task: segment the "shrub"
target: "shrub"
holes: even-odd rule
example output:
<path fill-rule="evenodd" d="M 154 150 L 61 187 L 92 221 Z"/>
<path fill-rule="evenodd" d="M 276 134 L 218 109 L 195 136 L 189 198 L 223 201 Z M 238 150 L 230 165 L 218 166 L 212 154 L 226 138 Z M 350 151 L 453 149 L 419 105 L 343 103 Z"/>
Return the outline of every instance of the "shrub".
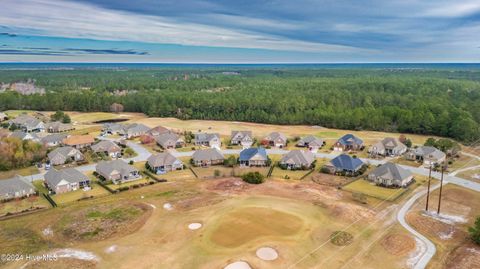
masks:
<path fill-rule="evenodd" d="M 477 217 L 475 222 L 474 225 L 475 226 L 469 227 L 468 232 L 469 230 L 470 237 L 475 244 L 480 245 L 480 216 L 478 217 Z"/>
<path fill-rule="evenodd" d="M 353 235 L 344 231 L 334 231 L 330 237 L 330 239 L 331 243 L 338 246 L 345 246 L 351 244 L 353 241 Z"/>
<path fill-rule="evenodd" d="M 134 163 L 133 159 L 132 161 L 131 159 L 129 162 L 130 165 L 133 165 Z"/>
<path fill-rule="evenodd" d="M 257 172 L 250 172 L 243 175 L 242 176 L 243 181 L 244 181 L 251 184 L 260 184 L 264 182 L 264 177 L 261 173 Z"/>
<path fill-rule="evenodd" d="M 224 161 L 225 166 L 229 167 L 233 167 L 237 162 L 237 158 L 235 156 L 231 155 L 225 160 L 225 163 Z"/>
<path fill-rule="evenodd" d="M 320 171 L 321 173 L 330 174 L 330 169 L 329 168 L 324 166 L 325 167 L 321 167 Z"/>
<path fill-rule="evenodd" d="M 214 169 L 214 177 L 219 177 L 221 175 L 221 171 L 216 169 L 215 171 Z"/>

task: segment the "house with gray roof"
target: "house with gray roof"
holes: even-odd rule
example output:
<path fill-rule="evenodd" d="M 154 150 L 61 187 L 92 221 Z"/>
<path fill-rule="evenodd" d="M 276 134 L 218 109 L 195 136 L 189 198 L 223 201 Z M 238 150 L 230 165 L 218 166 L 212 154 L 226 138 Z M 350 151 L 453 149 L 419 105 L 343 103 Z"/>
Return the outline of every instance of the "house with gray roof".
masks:
<path fill-rule="evenodd" d="M 0 180 L 0 200 L 10 200 L 8 199 L 27 197 L 36 193 L 35 187 L 30 183 L 32 182 L 27 181 L 24 177 L 17 175 L 12 178 Z"/>
<path fill-rule="evenodd" d="M 399 139 L 394 138 L 390 137 L 387 137 L 371 146 L 368 151 L 370 154 L 384 156 L 399 156 L 404 154 L 407 150 L 407 146 L 400 142 Z"/>
<path fill-rule="evenodd" d="M 341 154 L 333 159 L 328 163 L 324 165 L 324 169 L 325 167 L 330 173 L 334 174 L 339 173 L 343 173 L 350 176 L 355 175 L 360 172 L 360 171 L 364 165 L 365 165 L 363 161 L 358 158 L 351 157 L 350 155 L 345 154 Z"/>
<path fill-rule="evenodd" d="M 286 147 L 288 141 L 287 137 L 283 134 L 278 132 L 273 132 L 271 133 L 262 139 L 262 145 L 268 146 L 281 148 Z"/>
<path fill-rule="evenodd" d="M 156 138 L 155 139 L 156 143 L 164 149 L 177 148 L 183 147 L 185 144 L 184 140 L 178 135 L 172 132 L 167 132 L 154 137 Z"/>
<path fill-rule="evenodd" d="M 84 155 L 78 150 L 70 146 L 63 146 L 65 147 L 60 147 L 55 149 L 47 155 L 49 160 L 52 165 L 62 165 L 71 162 L 77 162 L 85 160 Z"/>
<path fill-rule="evenodd" d="M 9 121 L 9 125 L 14 125 L 26 132 L 42 132 L 45 130 L 45 126 L 43 122 L 36 118 L 32 116 L 25 114 L 23 114 Z"/>
<path fill-rule="evenodd" d="M 123 183 L 137 180 L 142 178 L 140 172 L 133 166 L 128 164 L 124 161 L 120 159 L 110 161 L 103 161 L 99 162 L 96 166 L 96 172 L 106 180 L 111 180 L 115 184 L 119 184 Z"/>
<path fill-rule="evenodd" d="M 122 124 L 114 123 L 105 123 L 103 126 L 102 130 L 104 133 L 111 134 L 113 135 L 122 133 L 122 135 L 124 131 L 124 127 Z"/>
<path fill-rule="evenodd" d="M 68 134 L 56 133 L 52 134 L 50 134 L 40 139 L 40 142 L 46 146 L 49 147 L 53 147 L 58 146 L 62 144 L 64 139 L 68 137 Z"/>
<path fill-rule="evenodd" d="M 297 143 L 297 146 L 300 147 L 307 147 L 310 151 L 315 152 L 319 149 L 325 144 L 324 140 L 315 136 L 311 135 L 310 135 L 300 139 Z"/>
<path fill-rule="evenodd" d="M 165 127 L 161 126 L 157 126 L 147 131 L 147 134 L 155 137 L 156 136 L 167 133 L 172 133 L 174 132 L 170 130 Z"/>
<path fill-rule="evenodd" d="M 19 130 L 16 130 L 10 134 L 10 137 L 14 137 L 19 139 L 22 140 L 29 140 L 37 142 L 41 141 L 40 140 L 40 138 L 34 133 L 30 133 Z"/>
<path fill-rule="evenodd" d="M 283 156 L 279 162 L 280 167 L 283 169 L 289 169 L 293 170 L 298 169 L 302 169 L 304 170 L 312 168 L 312 166 L 315 161 L 315 156 L 312 152 L 308 151 L 300 150 L 293 150 Z"/>
<path fill-rule="evenodd" d="M 123 129 L 123 133 L 120 134 L 124 135 L 127 138 L 139 137 L 147 133 L 151 128 L 143 124 L 136 123 L 132 123 L 132 124 L 125 125 Z"/>
<path fill-rule="evenodd" d="M 410 171 L 403 168 L 396 164 L 388 162 L 378 167 L 369 174 L 367 178 L 368 180 L 373 182 L 378 185 L 382 186 L 391 187 L 405 187 L 409 185 L 413 180 L 413 175 Z"/>
<path fill-rule="evenodd" d="M 217 133 L 196 133 L 195 136 L 194 141 L 196 146 L 206 146 L 208 147 L 220 149 L 222 142 L 221 144 L 221 139 L 219 134 Z"/>
<path fill-rule="evenodd" d="M 90 179 L 85 175 L 76 169 L 72 168 L 68 168 L 60 170 L 52 169 L 47 172 L 44 177 L 44 183 L 47 188 L 52 192 L 57 194 L 66 192 L 73 191 L 83 188 L 90 188 Z"/>
<path fill-rule="evenodd" d="M 68 124 L 57 121 L 53 122 L 50 122 L 45 124 L 45 130 L 50 133 L 58 133 L 70 131 L 75 129 L 72 124 Z"/>
<path fill-rule="evenodd" d="M 109 140 L 102 140 L 99 142 L 91 146 L 92 151 L 96 153 L 103 153 L 110 157 L 115 158 L 121 157 L 121 147 Z"/>
<path fill-rule="evenodd" d="M 333 149 L 336 151 L 358 151 L 364 149 L 363 140 L 357 137 L 352 134 L 347 134 L 343 136 L 333 145 Z"/>
<path fill-rule="evenodd" d="M 268 166 L 269 162 L 268 156 L 265 149 L 262 147 L 259 147 L 255 148 L 248 148 L 241 151 L 240 154 L 239 160 L 240 166 L 245 166 L 249 167 L 256 166 Z"/>
<path fill-rule="evenodd" d="M 208 149 L 196 150 L 192 156 L 192 159 L 193 165 L 197 166 L 206 167 L 213 165 L 216 165 L 223 164 L 225 159 L 222 153 L 216 148 L 210 148 Z"/>
<path fill-rule="evenodd" d="M 164 153 L 155 154 L 151 155 L 147 160 L 147 163 L 150 170 L 157 174 L 161 174 L 172 171 L 176 170 L 180 170 L 183 169 L 184 165 L 182 161 L 181 161 L 170 153 L 168 152 L 162 152 Z"/>
<path fill-rule="evenodd" d="M 434 147 L 428 146 L 420 146 L 422 147 L 415 148 L 406 154 L 407 159 L 423 162 L 423 166 L 427 167 L 439 165 L 445 161 L 446 159 L 446 154 L 443 152 L 439 150 Z"/>
<path fill-rule="evenodd" d="M 254 138 L 251 131 L 232 131 L 231 134 L 231 140 L 230 144 L 233 145 L 240 145 L 245 149 L 250 148 L 252 145 L 254 141 Z"/>

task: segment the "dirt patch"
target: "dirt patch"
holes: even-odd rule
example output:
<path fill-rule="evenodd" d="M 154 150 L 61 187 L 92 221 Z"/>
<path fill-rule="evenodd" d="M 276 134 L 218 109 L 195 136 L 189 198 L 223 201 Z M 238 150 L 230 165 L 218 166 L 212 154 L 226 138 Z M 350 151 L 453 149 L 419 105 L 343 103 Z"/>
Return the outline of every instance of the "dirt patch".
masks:
<path fill-rule="evenodd" d="M 190 210 L 194 209 L 208 206 L 216 204 L 221 202 L 228 198 L 222 197 L 214 196 L 206 194 L 199 194 L 197 196 L 178 201 L 174 204 L 175 208 L 179 210 Z"/>
<path fill-rule="evenodd" d="M 71 258 L 63 258 L 56 261 L 37 261 L 29 263 L 24 267 L 21 268 L 28 269 L 92 269 L 97 268 L 97 262 L 93 261 L 82 260 Z"/>
<path fill-rule="evenodd" d="M 470 243 L 461 246 L 455 249 L 450 253 L 446 259 L 444 268 L 454 269 L 473 268 L 480 268 L 480 247 Z"/>
<path fill-rule="evenodd" d="M 214 183 L 208 186 L 207 187 L 208 190 L 220 192 L 225 193 L 235 193 L 244 191 L 251 188 L 252 186 L 253 185 L 247 183 L 240 179 L 236 178 L 231 178 L 229 179 L 221 180 Z"/>
<path fill-rule="evenodd" d="M 330 237 L 330 242 L 335 245 L 338 246 L 343 246 L 350 245 L 353 241 L 353 235 L 350 234 L 350 233 L 343 231 L 334 231 Z"/>
<path fill-rule="evenodd" d="M 116 236 L 126 235 L 135 231 L 141 227 L 151 214 L 152 208 L 144 204 L 128 204 L 105 205 L 100 205 L 64 215 L 54 226 L 55 234 L 59 236 L 61 240 L 76 241 L 95 241 L 102 240 Z"/>
<path fill-rule="evenodd" d="M 321 185 L 333 187 L 338 187 L 346 185 L 346 184 L 351 182 L 352 181 L 351 177 L 350 179 L 345 177 L 328 175 L 328 174 L 319 173 L 315 173 L 315 174 L 311 176 L 311 180 L 316 183 Z"/>
<path fill-rule="evenodd" d="M 396 256 L 402 256 L 414 250 L 416 245 L 415 244 L 415 240 L 409 236 L 401 234 L 392 234 L 383 238 L 381 242 L 382 247 L 389 253 Z"/>
<path fill-rule="evenodd" d="M 428 234 L 436 237 L 442 240 L 451 239 L 455 239 L 460 240 L 465 237 L 465 232 L 458 229 L 453 225 L 445 223 L 429 217 L 419 214 L 419 212 L 409 212 L 406 218 L 408 222 L 422 234 Z"/>
<path fill-rule="evenodd" d="M 338 203 L 328 204 L 328 208 L 333 216 L 344 221 L 349 221 L 347 222 L 356 221 L 362 219 L 367 219 L 365 220 L 372 219 L 375 215 L 374 211 L 364 207 L 352 204 L 347 203 L 343 203 L 337 202 Z"/>

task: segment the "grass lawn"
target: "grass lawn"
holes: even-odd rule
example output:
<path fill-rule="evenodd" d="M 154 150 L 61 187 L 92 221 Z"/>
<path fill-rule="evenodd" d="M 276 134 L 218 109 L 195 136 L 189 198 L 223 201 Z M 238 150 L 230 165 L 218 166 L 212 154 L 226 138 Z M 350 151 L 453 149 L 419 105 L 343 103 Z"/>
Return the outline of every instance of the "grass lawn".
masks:
<path fill-rule="evenodd" d="M 0 174 L 0 179 L 5 179 L 10 178 L 16 175 L 27 176 L 34 174 L 38 174 L 39 172 L 38 168 L 34 166 L 32 166 L 28 167 L 14 170 L 5 171 L 1 171 Z"/>
<path fill-rule="evenodd" d="M 414 167 L 419 167 L 423 164 L 422 163 L 413 161 L 412 160 L 408 160 L 403 157 L 399 157 L 393 160 L 392 161 L 392 162 L 403 165 L 406 165 Z"/>
<path fill-rule="evenodd" d="M 393 189 L 381 187 L 374 184 L 368 181 L 363 179 L 359 179 L 343 187 L 342 189 L 354 193 L 362 193 L 368 196 L 376 198 L 381 200 L 394 201 L 410 188 L 403 188 Z"/>
<path fill-rule="evenodd" d="M 453 171 L 459 169 L 472 166 L 480 165 L 480 160 L 461 154 L 459 154 L 459 158 L 452 159 L 448 158 L 449 162 L 451 160 L 452 162 L 453 163 L 448 166 L 449 170 L 449 171 Z"/>
<path fill-rule="evenodd" d="M 48 194 L 49 192 L 47 188 L 43 185 L 43 181 L 41 180 L 35 180 L 37 181 L 33 181 L 33 183 L 32 183 L 39 192 L 42 193 Z"/>
<path fill-rule="evenodd" d="M 462 178 L 472 180 L 476 180 L 480 181 L 480 169 L 471 169 L 473 170 L 468 170 L 460 173 L 456 175 Z"/>
<path fill-rule="evenodd" d="M 165 179 L 169 181 L 186 180 L 192 179 L 196 179 L 196 178 L 190 170 L 191 169 L 185 168 L 187 169 L 181 170 L 172 171 L 162 175 L 156 175 L 157 177 L 161 179 Z"/>
<path fill-rule="evenodd" d="M 100 126 L 93 126 L 82 128 L 78 128 L 75 125 L 76 129 L 69 132 L 68 133 L 72 135 L 85 135 L 90 134 L 96 136 L 98 136 L 101 132 L 102 127 Z"/>
<path fill-rule="evenodd" d="M 214 176 L 215 170 L 216 170 L 220 171 L 220 175 L 217 177 L 225 177 L 232 176 L 233 170 L 233 168 L 219 165 L 217 166 L 212 166 L 204 168 L 200 167 L 192 167 L 192 168 L 200 179 L 213 178 L 215 178 L 215 174 Z"/>
<path fill-rule="evenodd" d="M 288 179 L 298 180 L 303 176 L 309 172 L 311 170 L 293 170 L 295 171 L 289 170 L 284 170 L 278 167 L 275 167 L 272 172 L 271 178 L 278 178 L 285 179 L 286 176 L 288 176 Z"/>
<path fill-rule="evenodd" d="M 24 210 L 29 209 L 33 206 L 34 207 L 48 208 L 50 205 L 46 199 L 41 194 L 35 198 L 27 198 L 20 200 L 14 200 L 4 203 L 0 203 L 0 216 L 2 216 L 8 213 L 13 213 L 20 212 Z"/>
<path fill-rule="evenodd" d="M 235 176 L 241 176 L 244 174 L 251 172 L 258 172 L 265 176 L 267 176 L 270 167 L 241 167 L 237 166 L 233 168 Z"/>
<path fill-rule="evenodd" d="M 51 195 L 52 198 L 58 205 L 67 203 L 77 201 L 82 198 L 92 196 L 97 197 L 111 194 L 106 190 L 97 184 L 92 182 L 91 186 L 91 190 L 87 191 L 85 191 L 82 189 L 65 193 L 59 194 Z"/>
<path fill-rule="evenodd" d="M 136 184 L 143 184 L 148 183 L 154 180 L 150 179 L 147 179 L 144 177 L 138 180 L 133 181 L 120 184 L 112 184 L 106 185 L 113 190 L 120 189 L 118 188 L 129 186 L 129 187 Z"/>

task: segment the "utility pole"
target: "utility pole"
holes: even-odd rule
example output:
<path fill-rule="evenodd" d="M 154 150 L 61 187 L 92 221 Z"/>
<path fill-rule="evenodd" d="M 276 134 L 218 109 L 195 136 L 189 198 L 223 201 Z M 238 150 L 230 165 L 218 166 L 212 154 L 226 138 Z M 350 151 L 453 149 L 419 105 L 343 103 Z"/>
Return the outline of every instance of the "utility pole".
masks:
<path fill-rule="evenodd" d="M 439 195 L 438 206 L 437 212 L 438 216 L 440 214 L 441 202 L 442 190 L 443 184 L 444 172 L 446 167 L 446 163 L 443 163 L 441 169 L 441 179 Z"/>
<path fill-rule="evenodd" d="M 429 198 L 431 182 L 431 176 L 432 166 L 430 162 L 429 169 L 429 174 L 428 181 L 427 194 L 426 207 L 425 211 L 428 212 L 429 206 Z"/>

